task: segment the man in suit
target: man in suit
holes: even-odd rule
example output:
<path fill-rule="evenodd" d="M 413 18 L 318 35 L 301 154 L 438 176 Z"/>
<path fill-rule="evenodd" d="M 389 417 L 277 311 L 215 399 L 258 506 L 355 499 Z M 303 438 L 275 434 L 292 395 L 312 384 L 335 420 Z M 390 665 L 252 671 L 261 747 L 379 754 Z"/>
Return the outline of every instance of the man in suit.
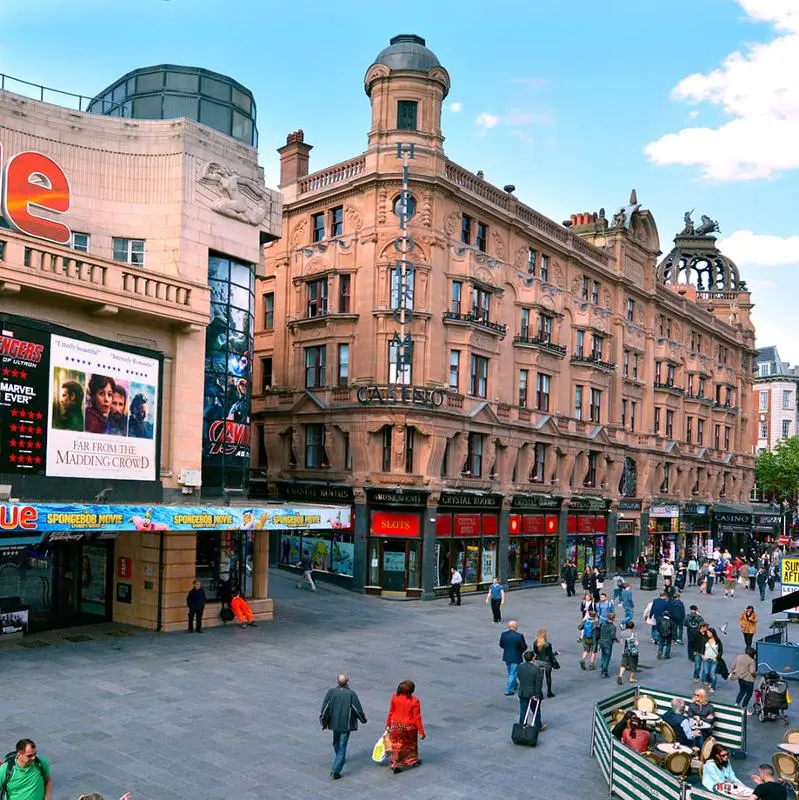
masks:
<path fill-rule="evenodd" d="M 323 729 L 333 730 L 333 746 L 335 755 L 331 769 L 331 777 L 336 780 L 341 778 L 341 771 L 345 762 L 348 740 L 351 732 L 357 730 L 359 721 L 365 725 L 367 721 L 357 694 L 349 688 L 349 679 L 347 675 L 342 673 L 337 676 L 337 686 L 327 692 L 323 701 L 320 720 Z"/>
<path fill-rule="evenodd" d="M 508 676 L 503 693 L 507 696 L 514 694 L 518 680 L 517 673 L 519 665 L 522 661 L 522 655 L 527 649 L 527 644 L 523 635 L 518 632 L 518 623 L 514 619 L 507 623 L 508 630 L 502 633 L 499 642 L 499 646 L 503 651 L 503 661 L 506 666 Z"/>
<path fill-rule="evenodd" d="M 543 671 L 533 661 L 535 654 L 531 651 L 526 651 L 523 656 L 524 660 L 518 667 L 517 673 L 519 684 L 519 695 L 520 711 L 519 722 L 523 723 L 527 714 L 528 704 L 532 701 L 534 710 L 537 703 L 538 708 L 535 725 L 542 732 L 547 726 L 541 722 L 541 706 L 543 690 Z"/>

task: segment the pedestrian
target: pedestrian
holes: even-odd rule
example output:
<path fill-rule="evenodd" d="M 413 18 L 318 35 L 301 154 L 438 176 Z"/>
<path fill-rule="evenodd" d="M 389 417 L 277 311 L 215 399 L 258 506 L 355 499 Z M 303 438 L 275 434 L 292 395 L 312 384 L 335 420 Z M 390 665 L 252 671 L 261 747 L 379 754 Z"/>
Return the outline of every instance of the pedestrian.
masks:
<path fill-rule="evenodd" d="M 717 673 L 718 661 L 722 654 L 722 648 L 715 630 L 709 627 L 705 630 L 706 641 L 703 656 L 702 681 L 706 687 L 708 687 L 711 693 L 715 693 L 717 682 Z"/>
<path fill-rule="evenodd" d="M 697 576 L 699 569 L 699 564 L 695 556 L 692 556 L 689 560 L 687 566 L 688 580 L 689 586 L 695 586 L 697 582 Z"/>
<path fill-rule="evenodd" d="M 602 678 L 609 678 L 608 672 L 614 643 L 621 641 L 615 620 L 615 613 L 610 612 L 605 621 L 600 623 L 598 638 L 598 644 L 601 651 L 600 669 Z"/>
<path fill-rule="evenodd" d="M 493 615 L 493 624 L 502 623 L 501 608 L 504 604 L 505 598 L 505 594 L 504 589 L 498 578 L 494 577 L 486 596 L 485 603 L 490 604 Z"/>
<path fill-rule="evenodd" d="M 585 566 L 584 570 L 581 577 L 581 584 L 584 592 L 591 592 L 591 571 L 589 567 Z M 593 594 L 592 597 L 593 600 Z"/>
<path fill-rule="evenodd" d="M 620 601 L 625 613 L 625 615 L 621 623 L 620 623 L 622 627 L 626 627 L 626 624 L 633 619 L 634 611 L 634 604 L 632 587 L 631 583 L 627 583 L 621 593 Z"/>
<path fill-rule="evenodd" d="M 230 608 L 233 612 L 238 622 L 242 628 L 247 627 L 252 627 L 257 626 L 254 615 L 249 605 L 241 595 L 240 590 L 235 589 L 230 603 Z"/>
<path fill-rule="evenodd" d="M 566 585 L 567 597 L 575 596 L 575 585 L 577 578 L 577 571 L 576 566 L 572 560 L 567 560 L 564 572 L 564 578 Z"/>
<path fill-rule="evenodd" d="M 670 613 L 672 625 L 672 638 L 673 642 L 679 645 L 683 645 L 683 630 L 686 614 L 684 604 L 678 592 L 673 599 L 669 601 L 668 608 Z"/>
<path fill-rule="evenodd" d="M 756 585 L 757 568 L 753 562 L 748 565 L 748 589 L 751 591 L 755 591 Z"/>
<path fill-rule="evenodd" d="M 51 800 L 53 783 L 49 764 L 45 758 L 37 754 L 37 747 L 34 741 L 28 738 L 23 738 L 16 743 L 14 757 L 9 759 L 0 766 L 0 797 L 4 800 Z"/>
<path fill-rule="evenodd" d="M 584 618 L 586 617 L 589 611 L 596 610 L 596 605 L 594 602 L 593 597 L 590 591 L 586 591 L 583 599 L 581 602 L 580 609 L 581 617 Z"/>
<path fill-rule="evenodd" d="M 756 632 L 758 618 L 753 606 L 748 605 L 739 618 L 739 625 L 742 632 L 745 643 L 747 649 L 752 647 L 753 637 Z"/>
<path fill-rule="evenodd" d="M 546 629 L 541 629 L 537 631 L 535 640 L 532 649 L 536 665 L 541 669 L 547 685 L 547 697 L 550 698 L 556 697 L 552 691 L 552 670 L 560 668 L 557 658 L 558 653 L 554 651 L 552 646 L 548 639 L 548 633 Z"/>
<path fill-rule="evenodd" d="M 749 645 L 744 653 L 739 655 L 734 659 L 729 676 L 729 680 L 737 680 L 739 685 L 739 691 L 734 704 L 749 714 L 754 713 L 747 708 L 754 692 L 754 682 L 757 670 L 756 661 L 756 651 Z"/>
<path fill-rule="evenodd" d="M 595 611 L 590 610 L 588 614 L 577 627 L 582 631 L 581 638 L 583 650 L 580 662 L 580 668 L 586 671 L 586 659 L 590 659 L 589 670 L 595 670 L 595 665 L 599 627 L 600 624 Z"/>
<path fill-rule="evenodd" d="M 768 764 L 761 764 L 758 768 L 758 772 L 750 777 L 756 785 L 753 791 L 753 796 L 759 800 L 787 800 L 787 784 L 776 781 L 774 768 Z"/>
<path fill-rule="evenodd" d="M 669 600 L 668 595 L 664 590 L 659 597 L 653 600 L 650 614 L 654 621 L 652 628 L 653 643 L 657 643 L 659 636 L 659 626 L 658 624 L 668 606 Z"/>
<path fill-rule="evenodd" d="M 614 584 L 613 595 L 612 599 L 616 602 L 620 602 L 621 594 L 625 584 L 624 578 L 620 575 L 616 574 L 614 578 Z"/>
<path fill-rule="evenodd" d="M 630 620 L 625 623 L 625 629 L 622 635 L 622 640 L 624 644 L 621 660 L 621 664 L 617 680 L 618 685 L 622 685 L 624 677 L 625 671 L 630 671 L 629 682 L 635 683 L 635 675 L 638 668 L 638 661 L 640 649 L 638 640 L 634 630 L 634 621 Z"/>
<path fill-rule="evenodd" d="M 756 577 L 756 582 L 759 592 L 760 597 L 760 601 L 764 601 L 768 576 L 764 568 L 760 567 L 757 572 Z"/>
<path fill-rule="evenodd" d="M 531 703 L 537 704 L 537 711 L 534 725 L 538 728 L 539 732 L 545 730 L 547 726 L 542 721 L 543 672 L 533 661 L 534 655 L 532 651 L 526 651 L 523 656 L 523 663 L 518 666 L 519 694 L 519 704 L 520 708 L 519 723 L 523 724 L 527 715 L 527 711 Z"/>
<path fill-rule="evenodd" d="M 679 564 L 675 579 L 675 586 L 678 592 L 682 593 L 685 589 L 687 578 L 687 568 L 682 560 Z"/>
<path fill-rule="evenodd" d="M 303 582 L 307 582 L 311 589 L 314 593 L 317 589 L 313 576 L 313 563 L 311 557 L 306 553 L 304 553 L 298 566 L 302 571 L 302 581 L 296 584 L 297 588 L 302 588 Z"/>
<path fill-rule="evenodd" d="M 666 576 L 664 579 L 663 594 L 665 594 L 667 599 L 672 599 L 676 592 L 676 589 L 670 576 Z"/>
<path fill-rule="evenodd" d="M 450 575 L 450 587 L 449 591 L 450 601 L 450 605 L 461 606 L 461 587 L 463 580 L 461 573 L 456 568 L 451 568 Z"/>
<path fill-rule="evenodd" d="M 713 568 L 711 566 L 709 562 L 706 566 L 705 593 L 709 595 L 712 593 L 712 589 L 715 577 Z"/>
<path fill-rule="evenodd" d="M 769 591 L 774 591 L 776 579 L 777 579 L 777 570 L 778 568 L 776 559 L 774 559 L 770 565 L 768 569 L 768 585 Z"/>
<path fill-rule="evenodd" d="M 613 612 L 614 608 L 613 601 L 609 599 L 606 593 L 602 592 L 600 595 L 600 601 L 597 607 L 597 614 L 601 623 L 606 621 L 609 614 Z"/>
<path fill-rule="evenodd" d="M 517 683 L 517 673 L 518 667 L 522 660 L 523 653 L 527 650 L 527 644 L 524 636 L 518 632 L 518 623 L 514 619 L 507 623 L 508 629 L 501 634 L 499 641 L 499 646 L 503 651 L 503 662 L 505 663 L 508 677 L 504 689 L 504 695 L 509 696 L 515 693 Z"/>
<path fill-rule="evenodd" d="M 204 610 L 206 602 L 206 596 L 200 579 L 196 577 L 187 595 L 186 602 L 188 610 L 188 627 L 187 632 L 190 633 L 194 631 L 196 621 L 196 633 L 203 633 L 202 623 Z"/>
<path fill-rule="evenodd" d="M 404 769 L 421 765 L 422 761 L 418 755 L 418 738 L 425 739 L 425 732 L 421 715 L 420 701 L 414 696 L 415 688 L 414 681 L 406 680 L 399 684 L 391 700 L 386 723 L 386 727 L 391 743 L 391 756 L 390 765 L 393 773 L 397 774 Z"/>
<path fill-rule="evenodd" d="M 672 622 L 669 609 L 667 607 L 657 622 L 658 635 L 658 644 L 657 659 L 670 659 L 672 638 Z"/>
<path fill-rule="evenodd" d="M 725 598 L 729 597 L 730 599 L 734 597 L 737 578 L 737 571 L 732 562 L 727 562 L 724 568 L 724 584 L 725 588 L 724 595 Z"/>
<path fill-rule="evenodd" d="M 589 590 L 590 590 L 595 603 L 599 603 L 600 599 L 600 584 L 601 582 L 598 568 L 594 567 L 589 576 Z"/>
<path fill-rule="evenodd" d="M 695 652 L 700 648 L 701 640 L 701 636 L 699 628 L 704 621 L 700 614 L 697 606 L 692 604 L 689 608 L 689 613 L 685 619 L 685 628 L 687 632 L 687 656 L 689 660 L 693 660 Z"/>
<path fill-rule="evenodd" d="M 320 722 L 324 730 L 331 730 L 333 734 L 333 747 L 335 755 L 331 768 L 331 777 L 335 780 L 341 779 L 341 774 L 346 758 L 346 752 L 350 734 L 358 729 L 358 721 L 366 725 L 367 720 L 357 694 L 349 686 L 349 678 L 347 674 L 343 673 L 337 676 L 337 686 L 327 691 L 323 701 L 320 716 Z"/>

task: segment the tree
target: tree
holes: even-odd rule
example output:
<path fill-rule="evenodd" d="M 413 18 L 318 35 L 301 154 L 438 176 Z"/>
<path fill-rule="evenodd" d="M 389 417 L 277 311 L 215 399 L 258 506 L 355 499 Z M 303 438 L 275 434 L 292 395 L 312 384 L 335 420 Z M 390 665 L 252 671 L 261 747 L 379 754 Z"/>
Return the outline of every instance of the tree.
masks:
<path fill-rule="evenodd" d="M 756 456 L 755 473 L 757 485 L 767 499 L 779 502 L 785 500 L 794 508 L 799 497 L 799 437 L 794 436 L 777 443 L 776 448 L 772 451 L 763 451 Z"/>

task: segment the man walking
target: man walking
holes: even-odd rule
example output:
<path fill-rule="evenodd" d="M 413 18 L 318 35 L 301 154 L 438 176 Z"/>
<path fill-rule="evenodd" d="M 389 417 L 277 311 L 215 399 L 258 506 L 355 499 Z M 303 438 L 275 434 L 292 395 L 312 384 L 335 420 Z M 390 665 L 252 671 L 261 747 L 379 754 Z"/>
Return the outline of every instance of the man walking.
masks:
<path fill-rule="evenodd" d="M 632 587 L 631 583 L 627 583 L 621 592 L 620 601 L 624 609 L 625 615 L 621 623 L 622 627 L 626 627 L 627 622 L 632 621 L 634 614 L 634 605 Z"/>
<path fill-rule="evenodd" d="M 586 658 L 590 661 L 588 669 L 595 670 L 595 662 L 600 623 L 594 610 L 590 610 L 585 618 L 579 623 L 578 628 L 582 631 L 581 638 L 583 647 L 583 651 L 580 662 L 580 668 L 586 671 Z"/>
<path fill-rule="evenodd" d="M 634 622 L 630 619 L 626 624 L 622 638 L 624 643 L 624 647 L 621 659 L 621 665 L 617 679 L 618 686 L 623 684 L 625 671 L 629 671 L 630 674 L 629 679 L 630 683 L 635 683 L 635 674 L 638 668 L 639 648 L 639 643 L 634 631 Z"/>
<path fill-rule="evenodd" d="M 449 597 L 450 595 L 450 605 L 461 606 L 461 587 L 463 579 L 459 571 L 455 568 L 451 568 Z"/>
<path fill-rule="evenodd" d="M 611 658 L 612 650 L 614 643 L 621 641 L 615 622 L 615 613 L 609 612 L 605 621 L 601 622 L 599 629 L 598 644 L 601 651 L 600 670 L 603 678 L 609 678 L 608 670 Z"/>
<path fill-rule="evenodd" d="M 298 566 L 302 569 L 303 573 L 302 577 L 304 581 L 308 583 L 312 591 L 316 592 L 317 588 L 313 576 L 313 564 L 309 555 L 303 554 L 300 564 Z M 297 588 L 302 588 L 302 581 L 297 584 Z"/>
<path fill-rule="evenodd" d="M 501 607 L 504 603 L 505 596 L 503 587 L 499 580 L 499 578 L 495 577 L 486 595 L 486 604 L 490 603 L 493 616 L 493 623 L 497 624 L 502 622 L 501 611 Z"/>
<path fill-rule="evenodd" d="M 35 743 L 30 739 L 25 738 L 18 741 L 15 748 L 15 757 L 0 766 L 0 797 L 4 800 L 51 800 L 53 783 L 48 762 L 41 756 L 37 755 L 37 748 Z"/>
<path fill-rule="evenodd" d="M 603 623 L 607 621 L 609 614 L 613 612 L 614 607 L 612 601 L 608 599 L 607 593 L 603 592 L 600 595 L 600 601 L 597 608 L 597 612 L 600 622 Z"/>
<path fill-rule="evenodd" d="M 335 754 L 331 769 L 331 777 L 335 780 L 340 779 L 346 757 L 346 753 L 350 732 L 357 730 L 358 720 L 365 725 L 367 721 L 357 694 L 349 688 L 349 677 L 343 673 L 337 676 L 337 686 L 327 692 L 323 701 L 320 717 L 321 728 L 333 731 L 333 746 Z"/>
<path fill-rule="evenodd" d="M 524 663 L 519 665 L 518 670 L 520 714 L 519 719 L 520 724 L 524 723 L 531 700 L 534 708 L 537 704 L 537 712 L 535 718 L 535 727 L 542 732 L 547 726 L 542 723 L 541 710 L 543 690 L 543 671 L 533 661 L 534 655 L 532 651 L 525 651 L 524 656 Z"/>
<path fill-rule="evenodd" d="M 518 624 L 514 619 L 507 623 L 508 630 L 502 633 L 499 640 L 499 646 L 503 651 L 503 662 L 505 663 L 508 677 L 504 689 L 504 695 L 509 696 L 514 694 L 518 682 L 517 673 L 519 665 L 522 661 L 522 656 L 527 649 L 527 644 L 523 635 L 518 632 Z"/>
<path fill-rule="evenodd" d="M 670 613 L 672 624 L 672 640 L 679 645 L 683 645 L 683 628 L 686 616 L 684 604 L 678 592 L 669 602 L 668 608 Z"/>
<path fill-rule="evenodd" d="M 566 585 L 567 597 L 575 596 L 575 585 L 577 577 L 577 571 L 576 566 L 572 560 L 567 560 L 564 572 L 564 578 Z"/>
<path fill-rule="evenodd" d="M 657 622 L 658 634 L 658 646 L 657 659 L 671 659 L 672 628 L 672 622 L 669 609 L 667 607 Z"/>

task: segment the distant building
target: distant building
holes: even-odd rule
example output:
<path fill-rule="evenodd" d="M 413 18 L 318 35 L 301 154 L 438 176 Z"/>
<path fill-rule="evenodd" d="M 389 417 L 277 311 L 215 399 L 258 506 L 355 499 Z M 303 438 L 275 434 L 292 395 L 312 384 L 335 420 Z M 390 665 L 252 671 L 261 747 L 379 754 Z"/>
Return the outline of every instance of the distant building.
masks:
<path fill-rule="evenodd" d="M 753 411 L 756 422 L 753 428 L 753 436 L 755 453 L 765 449 L 772 450 L 781 441 L 797 434 L 797 386 L 799 382 L 799 368 L 793 367 L 780 359 L 776 346 L 769 346 L 759 349 L 755 362 L 755 383 L 753 391 Z"/>

